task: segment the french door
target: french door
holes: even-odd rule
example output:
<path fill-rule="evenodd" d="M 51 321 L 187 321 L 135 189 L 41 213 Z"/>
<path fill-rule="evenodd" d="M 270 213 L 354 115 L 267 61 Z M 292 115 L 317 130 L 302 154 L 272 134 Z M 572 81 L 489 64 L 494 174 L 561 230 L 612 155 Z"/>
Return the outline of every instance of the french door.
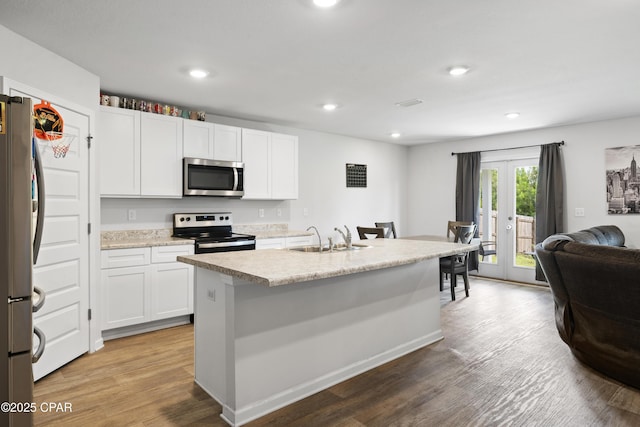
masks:
<path fill-rule="evenodd" d="M 538 167 L 538 157 L 518 160 L 506 160 L 481 163 L 481 211 L 479 221 L 480 238 L 484 242 L 483 247 L 488 250 L 495 250 L 495 255 L 480 257 L 478 275 L 506 280 L 529 283 L 540 283 L 535 280 L 535 262 L 534 257 L 535 235 L 535 201 Z"/>

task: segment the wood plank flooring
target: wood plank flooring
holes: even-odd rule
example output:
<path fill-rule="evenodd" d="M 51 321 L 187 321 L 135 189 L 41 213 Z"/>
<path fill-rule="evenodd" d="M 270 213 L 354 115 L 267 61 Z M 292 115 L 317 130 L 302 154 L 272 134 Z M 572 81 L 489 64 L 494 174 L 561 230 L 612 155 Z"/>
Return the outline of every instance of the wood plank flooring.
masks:
<path fill-rule="evenodd" d="M 640 426 L 640 391 L 617 383 L 584 366 L 574 358 L 557 334 L 554 323 L 552 299 L 547 289 L 472 278 L 470 299 L 460 288 L 456 302 L 451 302 L 449 288 L 441 293 L 444 340 L 344 382 L 254 421 L 247 426 L 604 426 Z M 70 402 L 73 412 L 36 412 L 35 426 L 225 426 L 219 415 L 221 407 L 193 382 L 193 332 L 191 324 L 155 332 L 106 342 L 104 349 L 81 357 L 36 383 L 34 399 L 38 406 L 43 402 Z"/>

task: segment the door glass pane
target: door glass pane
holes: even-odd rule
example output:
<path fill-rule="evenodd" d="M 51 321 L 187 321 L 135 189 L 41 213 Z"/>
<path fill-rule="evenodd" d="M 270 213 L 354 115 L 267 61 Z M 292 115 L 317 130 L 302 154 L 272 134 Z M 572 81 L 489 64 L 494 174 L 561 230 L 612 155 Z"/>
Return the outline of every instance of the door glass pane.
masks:
<path fill-rule="evenodd" d="M 480 262 L 497 264 L 497 248 L 496 244 L 497 238 L 497 234 L 498 190 L 498 169 L 481 169 L 480 213 L 479 222 L 479 236 L 482 242 L 482 250 L 479 257 Z"/>
<path fill-rule="evenodd" d="M 516 232 L 515 256 L 514 265 L 520 267 L 535 268 L 534 256 L 535 234 L 535 213 L 536 191 L 538 174 L 538 170 L 537 166 L 524 166 L 515 168 L 515 222 L 514 227 Z"/>

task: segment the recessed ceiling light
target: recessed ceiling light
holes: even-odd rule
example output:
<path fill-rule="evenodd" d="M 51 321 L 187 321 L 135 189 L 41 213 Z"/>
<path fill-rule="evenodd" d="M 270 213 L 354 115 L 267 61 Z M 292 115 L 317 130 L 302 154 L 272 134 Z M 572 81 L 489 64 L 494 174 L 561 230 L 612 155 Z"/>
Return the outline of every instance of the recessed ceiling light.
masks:
<path fill-rule="evenodd" d="M 337 104 L 329 103 L 323 105 L 323 109 L 327 111 L 332 111 L 336 109 L 338 107 Z"/>
<path fill-rule="evenodd" d="M 394 132 L 389 135 L 393 138 L 399 138 L 401 135 L 402 134 L 398 132 Z"/>
<path fill-rule="evenodd" d="M 209 72 L 201 69 L 193 69 L 189 71 L 189 73 L 191 77 L 200 79 L 204 78 L 209 75 Z"/>
<path fill-rule="evenodd" d="M 314 5 L 318 6 L 316 7 L 327 8 L 332 7 L 336 5 L 339 1 L 340 0 L 313 0 Z"/>
<path fill-rule="evenodd" d="M 455 66 L 449 67 L 448 71 L 450 75 L 455 76 L 460 76 L 465 74 L 469 71 L 470 67 L 463 65 L 458 65 L 460 66 Z"/>
<path fill-rule="evenodd" d="M 398 107 L 409 107 L 417 105 L 423 103 L 423 100 L 415 98 L 413 99 L 397 102 L 394 105 Z"/>
<path fill-rule="evenodd" d="M 514 119 L 519 117 L 520 115 L 520 113 L 516 112 L 505 113 L 505 117 L 509 119 Z"/>

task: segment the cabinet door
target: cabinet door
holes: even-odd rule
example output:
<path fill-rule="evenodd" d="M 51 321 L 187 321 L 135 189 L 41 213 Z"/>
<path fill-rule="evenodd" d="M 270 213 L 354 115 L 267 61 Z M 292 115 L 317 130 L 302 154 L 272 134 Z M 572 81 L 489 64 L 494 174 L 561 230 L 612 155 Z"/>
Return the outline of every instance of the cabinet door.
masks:
<path fill-rule="evenodd" d="M 298 199 L 298 140 L 297 136 L 288 135 L 272 133 L 271 150 L 271 197 L 274 199 Z"/>
<path fill-rule="evenodd" d="M 269 132 L 247 129 L 242 129 L 242 157 L 244 164 L 244 199 L 271 199 L 271 177 L 270 173 L 271 157 L 271 133 Z"/>
<path fill-rule="evenodd" d="M 141 117 L 141 195 L 153 197 L 182 197 L 182 154 L 183 150 L 182 131 L 183 119 L 176 117 L 145 113 Z"/>
<path fill-rule="evenodd" d="M 190 157 L 208 159 L 214 159 L 214 124 L 206 122 L 193 120 L 183 120 L 183 157 Z"/>
<path fill-rule="evenodd" d="M 103 310 L 102 321 L 102 329 L 106 330 L 141 323 L 149 320 L 149 310 L 148 306 L 150 285 L 150 266 L 139 266 L 135 267 L 102 269 L 102 306 Z"/>
<path fill-rule="evenodd" d="M 313 245 L 318 240 L 313 236 L 298 236 L 294 237 L 286 237 L 286 248 L 301 246 L 306 246 Z"/>
<path fill-rule="evenodd" d="M 286 243 L 285 238 L 268 238 L 264 239 L 256 239 L 256 250 L 265 249 L 281 249 L 286 247 Z"/>
<path fill-rule="evenodd" d="M 171 262 L 173 263 L 152 264 L 151 309 L 151 320 L 155 320 L 174 317 L 193 313 L 193 305 L 194 267 L 180 262 Z"/>
<path fill-rule="evenodd" d="M 97 122 L 97 143 L 100 154 L 98 158 L 100 163 L 100 192 L 102 197 L 123 197 L 140 195 L 140 125 L 141 113 L 137 111 L 108 107 L 100 107 Z"/>
<path fill-rule="evenodd" d="M 237 127 L 215 124 L 215 136 L 213 145 L 214 149 L 213 157 L 215 160 L 236 161 L 242 161 L 241 148 L 241 129 Z"/>

